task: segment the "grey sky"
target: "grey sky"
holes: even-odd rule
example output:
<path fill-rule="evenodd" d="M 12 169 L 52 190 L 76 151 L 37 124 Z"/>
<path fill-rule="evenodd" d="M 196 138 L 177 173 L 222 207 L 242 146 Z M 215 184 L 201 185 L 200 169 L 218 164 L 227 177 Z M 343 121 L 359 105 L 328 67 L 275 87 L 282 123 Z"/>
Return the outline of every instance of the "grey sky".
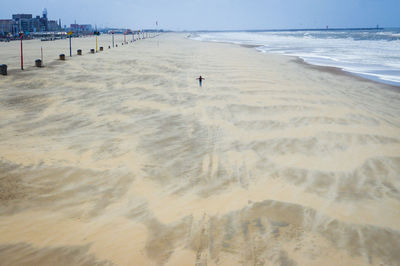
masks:
<path fill-rule="evenodd" d="M 61 18 L 63 25 L 73 23 L 76 18 L 77 23 L 113 27 L 125 27 L 133 29 L 155 28 L 155 21 L 159 21 L 160 28 L 173 30 L 252 29 L 301 28 L 319 28 L 327 26 L 334 27 L 373 27 L 377 24 L 384 27 L 400 27 L 400 0 L 246 0 L 193 0 L 189 1 L 177 0 L 119 0 L 115 1 L 95 0 L 69 0 L 65 1 L 49 0 L 19 0 L 7 1 L 3 0 L 0 6 L 0 18 L 10 18 L 12 13 L 31 13 L 38 16 L 46 6 L 50 19 L 56 19 Z"/>

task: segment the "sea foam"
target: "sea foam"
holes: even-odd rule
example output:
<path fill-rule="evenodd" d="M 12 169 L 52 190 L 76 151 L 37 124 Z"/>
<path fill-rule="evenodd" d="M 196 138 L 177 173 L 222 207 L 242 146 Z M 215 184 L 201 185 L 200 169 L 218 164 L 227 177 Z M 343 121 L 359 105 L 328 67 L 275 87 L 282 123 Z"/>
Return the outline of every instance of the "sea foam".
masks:
<path fill-rule="evenodd" d="M 204 41 L 225 42 L 240 44 L 255 45 L 259 46 L 257 49 L 262 52 L 276 53 L 300 57 L 308 63 L 316 65 L 337 67 L 341 69 L 363 77 L 384 83 L 395 85 L 400 85 L 400 29 L 392 29 L 388 30 L 304 30 L 282 31 L 264 31 L 218 32 L 200 32 L 191 36 L 192 39 Z"/>

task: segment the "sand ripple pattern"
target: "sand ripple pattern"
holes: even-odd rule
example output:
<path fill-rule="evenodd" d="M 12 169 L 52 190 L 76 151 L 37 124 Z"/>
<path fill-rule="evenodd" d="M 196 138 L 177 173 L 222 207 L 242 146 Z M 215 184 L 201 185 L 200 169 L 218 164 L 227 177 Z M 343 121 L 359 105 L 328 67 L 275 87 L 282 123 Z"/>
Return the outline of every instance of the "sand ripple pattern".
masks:
<path fill-rule="evenodd" d="M 24 73 L 15 72 L 0 81 L 0 265 L 313 265 L 400 265 L 400 94 L 392 88 L 328 72 L 318 71 L 297 63 L 293 58 L 260 54 L 251 49 L 225 44 L 208 44 L 185 39 L 183 35 L 168 34 L 97 54 L 73 58 L 61 64 L 55 61 L 40 70 L 28 67 Z M 194 78 L 200 74 L 206 77 L 203 88 L 199 88 Z M 82 45 L 90 46 L 91 39 L 84 39 Z M 64 43 L 54 42 L 55 49 Z M 32 42 L 32 51 L 39 44 Z"/>

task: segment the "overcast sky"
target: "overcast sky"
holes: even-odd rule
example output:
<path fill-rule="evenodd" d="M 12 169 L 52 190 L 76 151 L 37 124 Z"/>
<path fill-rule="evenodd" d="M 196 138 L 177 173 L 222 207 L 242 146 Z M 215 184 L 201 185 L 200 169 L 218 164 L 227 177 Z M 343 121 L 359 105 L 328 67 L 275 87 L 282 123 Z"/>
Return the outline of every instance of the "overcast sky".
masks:
<path fill-rule="evenodd" d="M 47 8 L 49 19 L 61 19 L 63 24 L 69 25 L 75 21 L 81 24 L 95 24 L 99 27 L 124 27 L 134 29 L 155 28 L 155 21 L 159 22 L 159 28 L 174 30 L 212 30 L 306 28 L 323 28 L 328 24 L 330 28 L 339 27 L 374 27 L 378 24 L 383 27 L 400 27 L 400 0 L 129 0 L 66 0 L 62 1 L 56 0 L 1 0 L 0 9 L 0 19 L 10 18 L 13 13 L 31 13 L 36 16 L 42 13 L 43 8 Z"/>

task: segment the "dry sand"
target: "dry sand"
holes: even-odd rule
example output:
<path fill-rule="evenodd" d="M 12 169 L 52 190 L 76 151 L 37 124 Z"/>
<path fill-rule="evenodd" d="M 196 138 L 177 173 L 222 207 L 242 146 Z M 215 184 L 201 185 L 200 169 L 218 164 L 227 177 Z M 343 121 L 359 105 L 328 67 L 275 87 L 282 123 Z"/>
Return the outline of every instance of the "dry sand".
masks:
<path fill-rule="evenodd" d="M 330 71 L 321 71 L 298 62 L 295 58 L 260 53 L 253 49 L 228 44 L 206 43 L 189 40 L 182 34 L 165 34 L 153 39 L 147 39 L 92 55 L 87 54 L 94 45 L 94 38 L 73 39 L 74 49 L 85 49 L 82 57 L 75 56 L 64 62 L 55 60 L 61 52 L 68 54 L 68 40 L 52 42 L 25 41 L 26 71 L 18 71 L 18 42 L 0 43 L 0 62 L 9 65 L 10 75 L 0 79 L 0 265 L 237 265 L 400 265 L 400 93 L 393 88 Z M 33 68 L 34 59 L 40 58 L 40 45 L 45 46 L 45 69 Z M 102 36 L 99 46 L 109 47 L 111 36 Z M 200 89 L 195 78 L 201 74 L 207 79 Z"/>

